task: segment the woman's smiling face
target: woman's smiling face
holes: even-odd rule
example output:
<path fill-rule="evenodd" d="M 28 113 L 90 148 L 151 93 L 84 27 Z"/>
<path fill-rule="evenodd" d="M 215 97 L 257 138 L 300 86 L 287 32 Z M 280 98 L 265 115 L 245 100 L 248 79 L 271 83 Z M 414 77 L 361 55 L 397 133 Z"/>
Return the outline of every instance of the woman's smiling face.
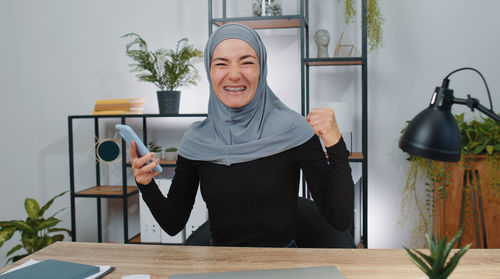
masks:
<path fill-rule="evenodd" d="M 227 39 L 218 44 L 214 50 L 212 55 L 212 59 L 210 63 L 210 76 L 212 87 L 216 95 L 223 104 L 230 108 L 240 108 L 250 103 L 255 95 L 258 86 L 260 71 L 260 62 L 254 49 L 246 42 L 239 39 Z"/>

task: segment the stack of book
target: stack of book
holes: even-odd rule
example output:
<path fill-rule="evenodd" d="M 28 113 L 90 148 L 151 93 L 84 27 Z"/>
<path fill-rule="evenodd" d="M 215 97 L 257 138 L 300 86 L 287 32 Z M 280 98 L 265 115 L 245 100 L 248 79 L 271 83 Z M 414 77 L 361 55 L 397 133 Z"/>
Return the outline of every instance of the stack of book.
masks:
<path fill-rule="evenodd" d="M 92 115 L 110 115 L 133 114 L 143 114 L 144 110 L 145 98 L 126 98 L 124 99 L 106 99 L 96 100 L 95 108 Z"/>

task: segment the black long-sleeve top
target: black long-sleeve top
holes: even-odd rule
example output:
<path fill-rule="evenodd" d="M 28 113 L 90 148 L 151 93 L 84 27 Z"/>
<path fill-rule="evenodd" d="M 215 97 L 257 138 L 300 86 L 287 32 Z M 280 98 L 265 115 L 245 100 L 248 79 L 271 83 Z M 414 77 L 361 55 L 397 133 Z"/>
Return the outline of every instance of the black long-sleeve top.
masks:
<path fill-rule="evenodd" d="M 217 164 L 211 162 L 191 160 L 178 156 L 175 174 L 167 198 L 162 195 L 153 179 L 149 185 L 138 185 L 143 197 L 154 217 L 165 232 L 173 236 L 183 229 L 189 218 L 199 185 L 202 196 L 207 205 L 213 240 L 217 245 L 232 246 L 283 247 L 295 238 L 297 202 L 300 177 L 300 170 L 302 170 L 313 198 L 321 213 L 328 223 L 340 230 L 346 229 L 352 223 L 354 190 L 348 158 L 349 153 L 342 139 L 332 147 L 327 148 L 327 157 L 323 150 L 318 136 L 314 135 L 311 139 L 301 145 L 286 151 L 270 156 L 247 162 L 234 164 L 229 166 Z"/>

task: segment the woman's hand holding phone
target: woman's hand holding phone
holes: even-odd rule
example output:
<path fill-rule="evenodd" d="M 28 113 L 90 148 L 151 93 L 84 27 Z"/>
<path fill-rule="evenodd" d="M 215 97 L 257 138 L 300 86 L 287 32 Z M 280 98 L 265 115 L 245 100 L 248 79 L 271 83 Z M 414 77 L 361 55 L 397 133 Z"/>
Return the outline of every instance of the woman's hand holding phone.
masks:
<path fill-rule="evenodd" d="M 150 183 L 153 178 L 157 176 L 160 173 L 156 171 L 152 171 L 155 167 L 159 165 L 159 158 L 154 159 L 154 153 L 151 152 L 142 157 L 138 157 L 136 141 L 132 141 L 130 147 L 130 159 L 133 173 L 137 182 L 141 184 L 146 185 Z M 150 160 L 154 160 L 151 163 L 147 164 Z"/>

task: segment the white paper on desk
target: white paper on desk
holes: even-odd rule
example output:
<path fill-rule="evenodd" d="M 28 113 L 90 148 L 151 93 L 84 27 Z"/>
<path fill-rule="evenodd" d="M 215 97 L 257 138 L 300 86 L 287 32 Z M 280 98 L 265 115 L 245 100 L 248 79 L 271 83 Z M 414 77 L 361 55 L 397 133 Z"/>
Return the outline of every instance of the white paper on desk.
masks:
<path fill-rule="evenodd" d="M 32 265 L 37 263 L 41 261 L 31 259 L 26 262 L 20 265 L 8 270 L 1 274 L 6 274 L 13 271 Z M 98 266 L 100 270 L 99 272 L 88 277 L 85 278 L 88 279 L 93 279 L 100 278 L 101 275 L 105 274 L 108 270 L 112 268 L 111 266 Z"/>

